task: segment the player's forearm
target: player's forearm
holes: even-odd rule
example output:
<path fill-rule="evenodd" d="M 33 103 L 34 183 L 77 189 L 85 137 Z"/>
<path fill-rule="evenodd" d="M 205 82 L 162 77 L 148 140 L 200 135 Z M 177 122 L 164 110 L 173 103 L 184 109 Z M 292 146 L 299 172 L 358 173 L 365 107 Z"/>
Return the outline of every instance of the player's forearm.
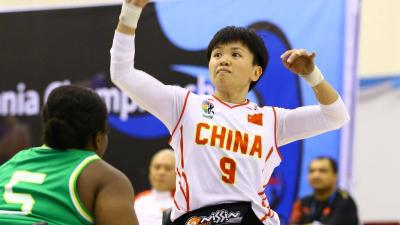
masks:
<path fill-rule="evenodd" d="M 145 6 L 147 4 L 147 0 L 125 0 L 122 5 L 121 12 L 119 18 L 119 22 L 117 26 L 117 32 L 118 32 L 129 35 L 134 35 L 140 15 L 142 10 Z"/>
<path fill-rule="evenodd" d="M 135 28 L 127 27 L 129 26 L 125 25 L 120 21 L 117 26 L 117 27 L 116 31 L 124 34 L 130 35 L 134 35 L 136 30 Z"/>
<path fill-rule="evenodd" d="M 325 80 L 323 80 L 323 81 L 314 87 L 313 88 L 314 93 L 319 103 L 323 105 L 329 105 L 333 103 L 337 100 L 339 96 L 334 88 Z"/>
<path fill-rule="evenodd" d="M 319 69 L 315 64 L 314 67 L 311 73 L 307 75 L 300 75 L 302 74 L 298 75 L 303 78 L 313 90 L 316 97 L 319 103 L 323 105 L 329 105 L 333 103 L 337 100 L 339 96 L 334 88 L 325 80 L 323 75 Z"/>

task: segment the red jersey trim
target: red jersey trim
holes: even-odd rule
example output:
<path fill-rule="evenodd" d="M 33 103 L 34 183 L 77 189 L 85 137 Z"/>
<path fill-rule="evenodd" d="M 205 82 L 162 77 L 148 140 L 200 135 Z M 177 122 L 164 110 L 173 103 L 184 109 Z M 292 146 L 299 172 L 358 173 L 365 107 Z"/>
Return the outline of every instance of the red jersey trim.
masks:
<path fill-rule="evenodd" d="M 274 215 L 273 211 L 269 209 L 267 213 L 261 218 L 260 219 L 261 223 L 262 222 L 268 218 L 272 218 Z"/>
<path fill-rule="evenodd" d="M 228 105 L 230 104 L 225 103 L 225 102 L 214 95 L 212 95 L 215 99 L 224 105 L 231 109 L 235 108 L 236 107 L 247 105 L 250 101 L 247 99 L 246 100 L 244 103 L 235 105 L 233 106 Z"/>
<path fill-rule="evenodd" d="M 187 211 L 190 211 L 190 203 L 189 188 L 189 184 L 187 180 L 186 174 L 183 171 L 182 173 L 182 177 L 184 178 L 186 186 L 186 192 L 185 197 L 186 201 Z"/>
<path fill-rule="evenodd" d="M 184 168 L 184 152 L 183 137 L 183 126 L 181 126 L 180 129 L 180 143 L 181 157 L 180 155 L 181 159 L 181 164 L 183 170 Z"/>
<path fill-rule="evenodd" d="M 176 189 L 175 188 L 172 192 L 171 190 L 171 196 L 173 199 L 175 205 L 178 210 L 181 210 L 176 201 L 175 197 L 176 193 Z M 176 169 L 177 174 L 178 172 L 177 167 Z"/>
<path fill-rule="evenodd" d="M 268 161 L 268 160 L 271 155 L 273 151 L 273 147 L 271 147 L 266 157 L 265 162 Z"/>
<path fill-rule="evenodd" d="M 276 136 L 277 130 L 277 119 L 275 107 L 272 107 L 272 108 L 274 115 L 274 135 L 275 149 L 276 149 L 279 156 L 282 161 L 282 157 L 281 154 L 277 145 L 277 137 L 276 139 L 277 134 Z"/>
<path fill-rule="evenodd" d="M 175 195 L 173 199 L 174 201 L 174 203 L 177 209 L 180 210 L 181 210 L 177 203 L 175 199 Z"/>
<path fill-rule="evenodd" d="M 170 144 L 172 140 L 172 138 L 178 126 L 179 125 L 185 111 L 187 102 L 190 92 L 189 90 L 188 93 L 186 95 L 182 111 L 177 122 L 173 131 L 171 134 L 171 136 L 168 142 Z"/>

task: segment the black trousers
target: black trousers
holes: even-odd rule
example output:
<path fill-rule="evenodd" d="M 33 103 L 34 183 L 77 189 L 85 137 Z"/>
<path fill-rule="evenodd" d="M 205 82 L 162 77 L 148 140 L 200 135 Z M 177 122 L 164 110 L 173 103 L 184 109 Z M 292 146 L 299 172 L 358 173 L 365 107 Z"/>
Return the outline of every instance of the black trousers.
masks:
<path fill-rule="evenodd" d="M 251 207 L 251 202 L 238 202 L 236 203 L 228 203 L 210 206 L 197 209 L 193 211 L 187 213 L 178 218 L 173 222 L 170 220 L 170 216 L 171 210 L 165 211 L 163 215 L 163 225 L 221 225 L 225 224 L 234 225 L 264 225 L 255 214 Z"/>

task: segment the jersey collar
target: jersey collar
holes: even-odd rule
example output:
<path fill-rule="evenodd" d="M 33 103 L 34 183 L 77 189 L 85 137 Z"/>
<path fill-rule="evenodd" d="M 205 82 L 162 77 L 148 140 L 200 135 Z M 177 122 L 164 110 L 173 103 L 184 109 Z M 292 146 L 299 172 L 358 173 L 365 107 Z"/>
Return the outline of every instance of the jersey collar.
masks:
<path fill-rule="evenodd" d="M 214 99 L 215 99 L 219 102 L 226 106 L 227 107 L 231 109 L 242 106 L 249 104 L 250 101 L 247 98 L 244 103 L 238 104 L 234 104 L 225 102 L 214 95 L 212 95 Z"/>

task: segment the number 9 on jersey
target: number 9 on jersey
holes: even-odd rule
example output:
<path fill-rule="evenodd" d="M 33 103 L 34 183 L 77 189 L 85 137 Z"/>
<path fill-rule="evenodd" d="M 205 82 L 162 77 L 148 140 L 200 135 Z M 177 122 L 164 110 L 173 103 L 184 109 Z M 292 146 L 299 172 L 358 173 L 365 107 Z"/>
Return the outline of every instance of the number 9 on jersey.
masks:
<path fill-rule="evenodd" d="M 220 159 L 220 168 L 222 172 L 221 180 L 229 184 L 234 184 L 235 180 L 236 170 L 236 163 L 232 158 L 224 157 Z"/>

